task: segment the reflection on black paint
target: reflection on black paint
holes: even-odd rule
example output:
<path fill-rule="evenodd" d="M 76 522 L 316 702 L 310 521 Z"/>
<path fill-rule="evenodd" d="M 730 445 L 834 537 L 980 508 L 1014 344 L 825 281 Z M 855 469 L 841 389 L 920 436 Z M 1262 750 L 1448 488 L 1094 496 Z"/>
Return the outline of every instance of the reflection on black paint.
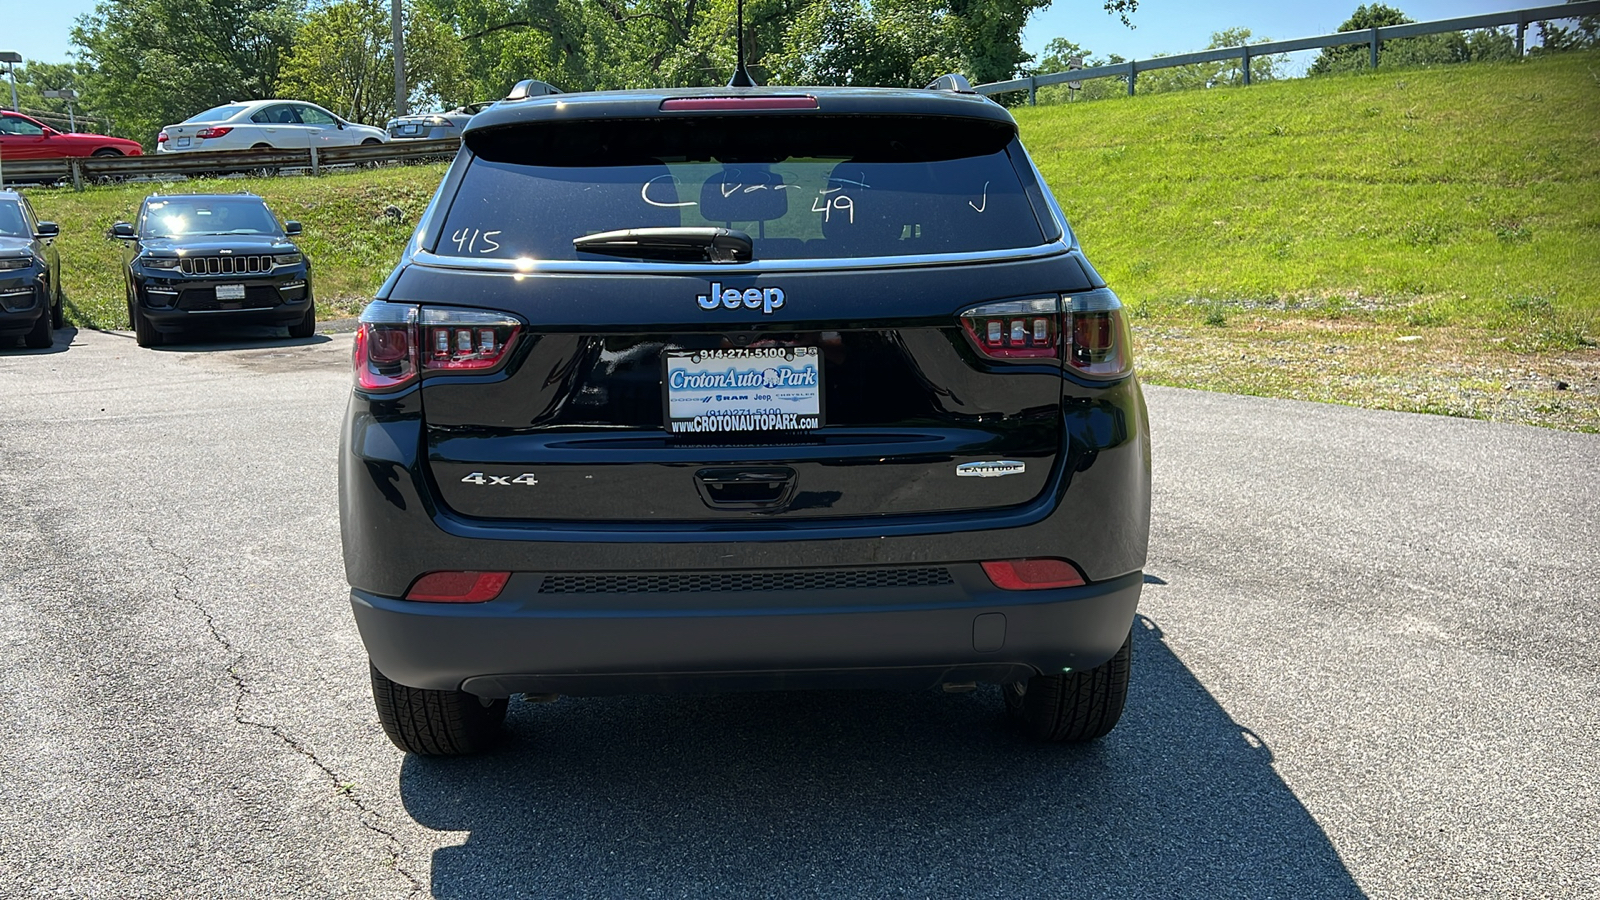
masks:
<path fill-rule="evenodd" d="M 402 477 L 409 477 L 404 468 L 397 463 L 371 460 L 363 460 L 373 483 L 388 502 L 403 512 L 408 507 L 405 498 L 397 486 Z"/>
<path fill-rule="evenodd" d="M 1271 751 L 1225 712 L 1165 644 L 1152 622 L 1135 624 L 1134 684 L 1123 722 L 1104 741 L 1083 747 L 1044 746 L 1025 741 L 1004 718 L 996 688 L 966 695 L 827 692 L 564 700 L 551 704 L 514 703 L 509 721 L 513 737 L 499 753 L 464 761 L 407 757 L 398 774 L 405 808 L 424 828 L 470 832 L 464 843 L 435 851 L 427 879 L 436 898 L 611 896 L 843 897 L 1363 897 L 1323 831 L 1273 769 Z"/>

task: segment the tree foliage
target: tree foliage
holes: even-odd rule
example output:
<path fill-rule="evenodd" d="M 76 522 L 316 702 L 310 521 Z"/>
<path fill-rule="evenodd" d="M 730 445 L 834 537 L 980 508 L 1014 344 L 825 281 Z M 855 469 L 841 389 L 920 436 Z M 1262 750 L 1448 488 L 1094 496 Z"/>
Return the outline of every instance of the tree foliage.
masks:
<path fill-rule="evenodd" d="M 98 109 L 116 119 L 118 131 L 149 143 L 162 125 L 179 121 L 200 110 L 231 101 L 271 97 L 303 14 L 302 0 L 103 0 L 73 28 L 73 41 L 81 50 L 79 57 L 95 70 L 82 89 Z"/>
<path fill-rule="evenodd" d="M 1516 59 L 1515 38 L 1506 29 L 1482 29 L 1467 32 L 1455 31 L 1379 41 L 1379 66 L 1419 66 L 1477 61 Z M 1307 72 L 1313 75 L 1364 70 L 1371 66 L 1370 47 L 1366 44 L 1350 44 L 1337 47 L 1324 48 Z M 1398 9 L 1377 3 L 1358 7 L 1350 18 L 1338 30 L 1343 33 L 1414 22 Z"/>
<path fill-rule="evenodd" d="M 1136 85 L 1140 92 L 1157 93 L 1181 90 L 1227 86 L 1242 86 L 1244 82 L 1242 59 L 1224 59 L 1224 60 L 1149 70 L 1138 75 Z M 1283 77 L 1287 64 L 1287 54 L 1266 54 L 1251 57 L 1250 72 L 1252 82 L 1271 81 Z M 1236 27 L 1212 34 L 1206 50 L 1232 48 L 1251 44 L 1269 42 L 1270 38 L 1253 38 L 1251 29 Z"/>
<path fill-rule="evenodd" d="M 119 132 L 150 142 L 159 127 L 220 103 L 288 95 L 319 102 L 354 120 L 379 121 L 393 109 L 388 0 L 101 0 L 93 12 L 80 18 L 72 36 L 88 69 L 76 85 L 89 105 L 116 118 Z M 406 0 L 407 74 L 414 102 L 447 104 L 500 97 L 518 80 L 537 77 L 569 90 L 718 85 L 726 83 L 735 67 L 737 0 Z M 1012 78 L 1032 61 L 1020 42 L 1028 18 L 1049 0 L 747 0 L 744 11 L 745 58 L 758 82 L 919 86 L 946 72 L 962 72 L 975 83 Z M 1128 22 L 1138 0 L 1101 0 L 1104 9 Z"/>
<path fill-rule="evenodd" d="M 315 102 L 343 116 L 357 121 L 380 122 L 394 113 L 394 63 L 390 4 L 385 0 L 340 0 L 314 10 L 296 32 L 292 55 L 285 66 L 280 93 Z M 408 5 L 403 12 L 405 63 L 409 102 L 428 106 L 468 103 L 461 43 L 454 32 L 427 10 Z"/>

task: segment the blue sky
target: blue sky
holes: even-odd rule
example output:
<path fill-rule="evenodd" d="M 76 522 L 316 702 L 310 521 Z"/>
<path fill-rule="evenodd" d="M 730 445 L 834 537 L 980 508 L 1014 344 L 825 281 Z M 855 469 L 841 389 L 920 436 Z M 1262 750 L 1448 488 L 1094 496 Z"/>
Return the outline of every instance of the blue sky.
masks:
<path fill-rule="evenodd" d="M 1334 3 L 1287 0 L 1141 0 L 1132 31 L 1103 11 L 1100 0 L 1058 0 L 1050 7 L 1035 15 L 1023 36 L 1026 49 L 1037 53 L 1052 37 L 1066 36 L 1099 55 L 1114 53 L 1131 58 L 1145 58 L 1160 53 L 1177 53 L 1203 48 L 1213 32 L 1236 26 L 1250 28 L 1255 35 L 1283 39 L 1333 32 L 1363 0 Z M 51 62 L 66 61 L 70 50 L 69 31 L 78 17 L 93 10 L 95 0 L 3 0 L 4 11 L 0 16 L 0 49 L 19 51 L 25 58 Z M 1386 0 L 1418 21 L 1543 5 L 1539 0 Z"/>

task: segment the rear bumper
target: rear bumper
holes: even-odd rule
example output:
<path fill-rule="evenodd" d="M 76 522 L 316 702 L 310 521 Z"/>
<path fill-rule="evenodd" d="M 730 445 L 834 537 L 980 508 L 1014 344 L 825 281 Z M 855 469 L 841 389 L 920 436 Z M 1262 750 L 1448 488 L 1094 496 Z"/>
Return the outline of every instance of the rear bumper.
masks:
<path fill-rule="evenodd" d="M 547 594 L 540 591 L 545 576 L 518 573 L 498 600 L 480 604 L 418 603 L 352 590 L 354 615 L 373 664 L 390 679 L 416 688 L 463 689 L 490 698 L 520 692 L 590 694 L 856 687 L 921 689 L 947 682 L 1010 682 L 1038 673 L 1094 667 L 1113 656 L 1128 635 L 1142 586 L 1141 572 L 1081 588 L 1011 593 L 994 588 L 976 565 L 949 566 L 955 583 L 936 587 L 809 591 L 734 591 L 681 594 Z"/>

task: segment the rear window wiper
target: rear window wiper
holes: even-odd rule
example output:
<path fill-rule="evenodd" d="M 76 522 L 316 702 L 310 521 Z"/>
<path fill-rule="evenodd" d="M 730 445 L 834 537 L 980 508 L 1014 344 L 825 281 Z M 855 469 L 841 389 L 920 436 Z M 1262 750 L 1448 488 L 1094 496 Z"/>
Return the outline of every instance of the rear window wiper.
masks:
<path fill-rule="evenodd" d="M 575 238 L 573 243 L 577 251 L 635 258 L 690 262 L 732 263 L 750 261 L 753 257 L 753 241 L 746 232 L 721 227 L 646 227 L 605 232 Z"/>

